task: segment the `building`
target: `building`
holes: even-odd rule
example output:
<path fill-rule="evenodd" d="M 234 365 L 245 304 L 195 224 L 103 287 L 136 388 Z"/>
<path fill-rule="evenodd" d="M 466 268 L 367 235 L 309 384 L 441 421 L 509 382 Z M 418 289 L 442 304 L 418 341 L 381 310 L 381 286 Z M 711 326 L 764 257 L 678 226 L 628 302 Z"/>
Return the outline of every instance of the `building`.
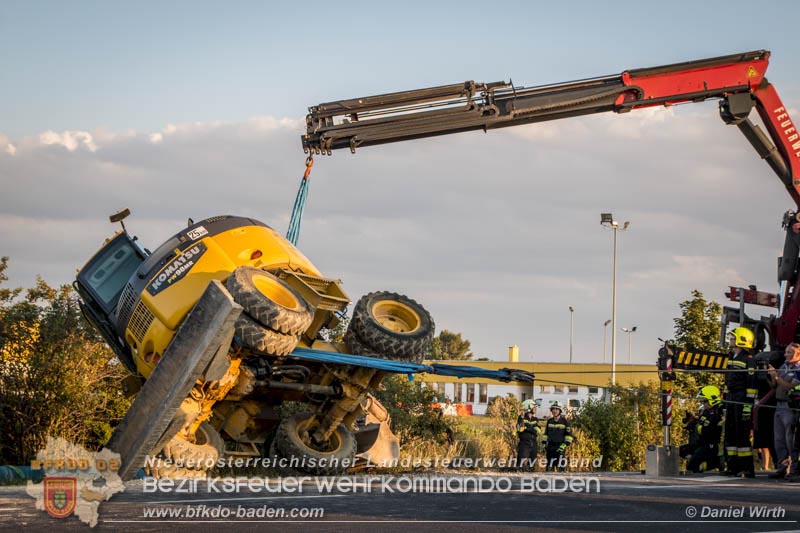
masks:
<path fill-rule="evenodd" d="M 534 399 L 540 407 L 536 416 L 544 417 L 549 416 L 549 405 L 557 400 L 571 410 L 577 410 L 589 399 L 602 399 L 611 380 L 611 364 L 518 362 L 515 349 L 511 347 L 509 361 L 434 361 L 438 363 L 473 366 L 489 370 L 499 370 L 510 366 L 535 374 L 535 384 L 514 382 L 504 383 L 482 378 L 460 378 L 422 373 L 416 378 L 444 397 L 449 398 L 455 403 L 470 406 L 474 415 L 484 415 L 489 402 L 495 397 L 511 394 L 520 400 Z M 655 362 L 649 365 L 616 364 L 616 382 L 618 386 L 633 386 L 651 381 L 659 381 Z"/>

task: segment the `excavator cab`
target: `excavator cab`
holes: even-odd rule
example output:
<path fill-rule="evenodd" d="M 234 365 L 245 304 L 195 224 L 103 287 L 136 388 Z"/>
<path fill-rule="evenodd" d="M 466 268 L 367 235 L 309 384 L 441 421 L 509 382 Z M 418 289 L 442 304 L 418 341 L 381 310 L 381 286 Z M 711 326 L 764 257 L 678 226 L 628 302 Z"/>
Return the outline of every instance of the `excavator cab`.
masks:
<path fill-rule="evenodd" d="M 117 334 L 114 318 L 118 302 L 122 292 L 127 283 L 146 258 L 145 254 L 127 232 L 123 230 L 107 241 L 79 272 L 73 286 L 81 297 L 80 308 L 87 321 L 95 326 L 129 370 L 136 372 L 131 352 L 123 340 Z"/>

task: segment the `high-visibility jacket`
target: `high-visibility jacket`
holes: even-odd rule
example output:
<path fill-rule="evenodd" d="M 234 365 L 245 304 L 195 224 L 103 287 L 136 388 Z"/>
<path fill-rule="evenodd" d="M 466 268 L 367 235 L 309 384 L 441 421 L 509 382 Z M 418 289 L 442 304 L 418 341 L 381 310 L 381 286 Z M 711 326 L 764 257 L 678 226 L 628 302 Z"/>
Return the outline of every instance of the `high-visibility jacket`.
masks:
<path fill-rule="evenodd" d="M 571 426 L 569 422 L 565 416 L 559 414 L 559 417 L 553 417 L 548 419 L 545 428 L 545 434 L 544 439 L 547 443 L 549 447 L 557 446 L 563 443 L 569 445 L 573 442 L 573 438 Z"/>
<path fill-rule="evenodd" d="M 718 446 L 720 442 L 722 434 L 722 427 L 723 423 L 721 410 L 716 406 L 704 409 L 698 420 L 696 428 L 698 436 L 698 444 L 704 446 L 711 445 Z"/>
<path fill-rule="evenodd" d="M 537 441 L 541 433 L 541 429 L 538 423 L 538 420 L 533 412 L 527 412 L 522 414 L 518 417 L 516 426 L 518 437 L 523 440 Z"/>
<path fill-rule="evenodd" d="M 743 402 L 752 404 L 757 396 L 756 364 L 752 354 L 748 350 L 743 350 L 736 354 L 731 354 L 728 360 L 727 370 L 732 371 L 725 374 L 725 382 L 728 393 L 727 400 Z"/>

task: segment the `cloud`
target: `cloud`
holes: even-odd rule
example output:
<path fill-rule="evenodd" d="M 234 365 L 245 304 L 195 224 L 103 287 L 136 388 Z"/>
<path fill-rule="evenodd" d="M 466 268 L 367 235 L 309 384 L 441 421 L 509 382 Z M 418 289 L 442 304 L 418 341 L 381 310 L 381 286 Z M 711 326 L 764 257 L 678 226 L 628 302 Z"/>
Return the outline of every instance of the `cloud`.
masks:
<path fill-rule="evenodd" d="M 38 141 L 43 145 L 58 145 L 62 146 L 71 152 L 80 148 L 84 148 L 92 152 L 96 151 L 97 147 L 90 133 L 81 131 L 66 131 L 60 134 L 52 131 L 47 131 L 39 135 Z"/>
<path fill-rule="evenodd" d="M 316 158 L 299 246 L 329 277 L 340 278 L 353 300 L 372 290 L 395 290 L 416 298 L 432 311 L 438 327 L 463 332 L 480 356 L 504 357 L 507 345 L 520 344 L 523 359 L 567 360 L 570 304 L 575 307 L 575 360 L 598 360 L 602 351 L 603 322 L 611 316 L 612 233 L 600 228 L 599 213 L 608 211 L 633 224 L 618 240 L 618 325 L 637 325 L 634 360 L 653 361 L 658 337 L 670 336 L 678 304 L 696 288 L 719 300 L 729 284 L 757 283 L 763 290 L 775 290 L 775 258 L 782 248 L 781 214 L 792 205 L 780 183 L 736 130 L 723 125 L 710 105 L 593 116 L 481 133 L 472 133 L 366 148 L 353 155 L 343 152 Z M 52 283 L 66 282 L 114 229 L 106 216 L 125 206 L 134 211 L 126 226 L 151 250 L 192 219 L 228 213 L 255 217 L 284 233 L 306 158 L 299 146 L 304 120 L 256 116 L 246 121 L 170 124 L 155 132 L 65 131 L 12 140 L 0 135 L 0 255 L 11 255 L 10 283 L 28 286 L 39 273 Z"/>

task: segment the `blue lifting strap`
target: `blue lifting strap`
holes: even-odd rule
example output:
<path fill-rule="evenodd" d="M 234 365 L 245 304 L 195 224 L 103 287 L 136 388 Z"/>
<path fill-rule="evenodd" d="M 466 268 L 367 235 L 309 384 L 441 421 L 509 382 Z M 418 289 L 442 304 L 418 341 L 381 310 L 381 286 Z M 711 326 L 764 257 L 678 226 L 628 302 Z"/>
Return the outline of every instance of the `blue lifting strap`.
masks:
<path fill-rule="evenodd" d="M 308 179 L 313 163 L 313 157 L 309 156 L 306 160 L 306 169 L 301 182 L 294 204 L 291 215 L 289 227 L 287 231 L 286 238 L 291 243 L 296 246 L 298 242 L 304 209 L 308 193 Z"/>

